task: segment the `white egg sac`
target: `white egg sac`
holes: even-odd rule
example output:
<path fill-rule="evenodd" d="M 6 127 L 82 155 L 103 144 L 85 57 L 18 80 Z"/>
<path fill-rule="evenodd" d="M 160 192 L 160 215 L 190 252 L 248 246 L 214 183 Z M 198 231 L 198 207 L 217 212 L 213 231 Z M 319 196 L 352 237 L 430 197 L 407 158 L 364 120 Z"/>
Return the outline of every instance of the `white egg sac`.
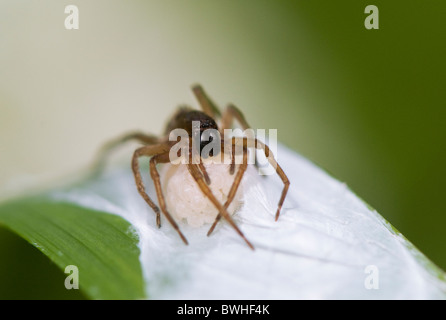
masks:
<path fill-rule="evenodd" d="M 175 165 L 170 163 L 163 165 L 160 171 L 161 181 L 163 189 L 163 193 L 165 197 L 168 211 L 178 221 L 184 220 L 191 226 L 196 227 L 200 227 L 205 224 L 212 224 L 218 214 L 218 211 L 208 198 L 202 192 L 184 164 Z M 234 181 L 238 167 L 237 165 L 234 175 L 229 174 L 229 165 L 223 163 L 219 164 L 204 164 L 211 181 L 210 188 L 214 195 L 223 206 L 226 202 L 229 191 Z M 234 198 L 227 210 L 229 214 L 233 215 L 242 204 L 243 188 L 241 183 Z"/>

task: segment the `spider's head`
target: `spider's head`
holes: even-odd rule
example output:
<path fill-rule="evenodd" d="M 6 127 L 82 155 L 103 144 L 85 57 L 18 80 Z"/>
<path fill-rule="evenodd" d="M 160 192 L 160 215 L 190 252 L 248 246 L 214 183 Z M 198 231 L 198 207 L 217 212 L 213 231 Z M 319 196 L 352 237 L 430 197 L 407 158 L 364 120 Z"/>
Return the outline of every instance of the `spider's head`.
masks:
<path fill-rule="evenodd" d="M 182 107 L 177 112 L 167 126 L 166 131 L 167 134 L 175 129 L 181 129 L 185 130 L 192 141 L 192 144 L 203 158 L 207 158 L 209 156 L 215 156 L 219 154 L 221 150 L 221 140 L 216 121 L 204 112 L 192 109 L 188 107 Z"/>

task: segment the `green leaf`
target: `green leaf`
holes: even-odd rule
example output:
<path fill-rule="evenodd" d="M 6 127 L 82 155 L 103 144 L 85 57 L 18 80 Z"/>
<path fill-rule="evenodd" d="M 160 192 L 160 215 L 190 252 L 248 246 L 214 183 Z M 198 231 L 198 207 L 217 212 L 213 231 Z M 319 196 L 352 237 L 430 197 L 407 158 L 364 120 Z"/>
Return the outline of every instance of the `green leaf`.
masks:
<path fill-rule="evenodd" d="M 139 259 L 138 239 L 129 223 L 120 217 L 66 203 L 60 202 L 44 197 L 24 200 L 18 200 L 0 205 L 0 224 L 4 225 L 28 241 L 46 255 L 63 270 L 69 265 L 77 265 L 79 272 L 79 288 L 89 297 L 95 299 L 135 299 L 144 297 L 144 289 L 141 269 Z"/>

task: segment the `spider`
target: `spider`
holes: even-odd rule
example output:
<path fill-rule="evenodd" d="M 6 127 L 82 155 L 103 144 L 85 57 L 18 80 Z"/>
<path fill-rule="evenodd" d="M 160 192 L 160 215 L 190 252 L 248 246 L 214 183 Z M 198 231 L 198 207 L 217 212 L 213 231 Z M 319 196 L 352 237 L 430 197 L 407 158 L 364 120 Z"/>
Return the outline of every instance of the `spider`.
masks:
<path fill-rule="evenodd" d="M 251 128 L 240 110 L 234 104 L 229 104 L 222 114 L 200 85 L 193 85 L 192 90 L 199 103 L 201 110 L 195 110 L 187 106 L 180 107 L 167 124 L 165 134 L 161 137 L 140 132 L 131 132 L 111 141 L 104 146 L 95 165 L 96 169 L 101 168 L 107 155 L 118 146 L 129 141 L 137 141 L 144 145 L 134 150 L 131 165 L 138 192 L 155 213 L 157 226 L 161 228 L 161 212 L 179 235 L 183 242 L 187 245 L 188 241 L 181 231 L 179 226 L 168 210 L 162 189 L 157 164 L 170 163 L 170 150 L 178 142 L 169 140 L 169 134 L 175 129 L 182 129 L 187 132 L 189 140 L 192 140 L 195 133 L 192 127 L 193 121 L 199 121 L 199 156 L 198 161 L 190 161 L 186 163 L 188 171 L 197 184 L 202 193 L 207 197 L 219 212 L 207 234 L 210 235 L 222 217 L 230 224 L 251 249 L 255 249 L 236 224 L 227 210 L 234 198 L 248 165 L 247 156 L 248 148 L 262 149 L 269 162 L 275 169 L 284 186 L 278 204 L 275 219 L 277 221 L 289 187 L 290 183 L 286 175 L 275 159 L 268 146 L 256 138 L 240 137 L 224 137 L 224 130 L 232 128 L 235 120 L 239 122 L 243 130 Z M 223 154 L 225 145 L 231 146 L 231 162 L 229 168 L 229 173 L 235 176 L 224 204 L 217 200 L 210 188 L 211 181 L 203 163 L 204 157 L 201 152 L 213 139 L 203 139 L 203 132 L 208 129 L 218 130 L 221 148 L 217 151 Z M 154 184 L 159 206 L 150 198 L 145 189 L 141 175 L 138 161 L 140 157 L 150 157 L 150 174 Z M 243 160 L 235 174 L 235 161 L 236 149 L 241 151 Z M 192 160 L 193 148 L 193 141 L 189 146 L 189 160 Z M 215 153 L 210 156 L 218 156 Z"/>

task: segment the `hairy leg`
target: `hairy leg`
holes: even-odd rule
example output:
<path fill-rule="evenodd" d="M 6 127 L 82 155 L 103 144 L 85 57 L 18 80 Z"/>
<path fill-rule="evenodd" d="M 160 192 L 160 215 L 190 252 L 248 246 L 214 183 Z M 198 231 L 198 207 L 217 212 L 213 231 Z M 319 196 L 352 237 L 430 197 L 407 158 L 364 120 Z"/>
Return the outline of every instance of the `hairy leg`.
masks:
<path fill-rule="evenodd" d="M 201 161 L 198 165 L 200 170 L 202 173 L 206 183 L 208 184 L 206 185 L 210 185 L 211 183 L 210 177 L 209 176 L 207 172 L 205 167 Z"/>
<path fill-rule="evenodd" d="M 252 139 L 248 138 L 232 138 L 232 145 L 236 144 L 239 145 L 243 145 L 243 147 L 254 147 L 257 149 L 263 149 L 264 153 L 267 158 L 269 163 L 275 168 L 277 174 L 281 179 L 284 185 L 280 199 L 278 204 L 278 208 L 276 212 L 275 219 L 277 221 L 279 217 L 281 209 L 287 194 L 289 187 L 290 183 L 286 175 L 283 170 L 280 166 L 275 159 L 273 154 L 270 150 L 268 146 L 256 138 Z"/>
<path fill-rule="evenodd" d="M 247 122 L 243 114 L 235 105 L 231 104 L 227 106 L 227 107 L 224 111 L 221 119 L 221 123 L 220 127 L 221 133 L 224 133 L 224 129 L 231 129 L 235 120 L 237 120 L 240 124 L 243 130 L 245 130 L 251 128 L 251 127 Z"/>
<path fill-rule="evenodd" d="M 155 186 L 156 194 L 157 192 L 158 201 L 162 211 L 170 223 L 177 232 L 185 244 L 189 244 L 187 240 L 180 230 L 178 225 L 167 210 L 167 208 L 161 186 L 159 174 L 155 166 L 159 163 L 169 163 L 169 152 L 161 154 L 158 154 L 152 157 L 150 161 L 150 173 Z"/>
<path fill-rule="evenodd" d="M 192 87 L 192 90 L 200 105 L 203 111 L 208 115 L 215 119 L 216 118 L 221 116 L 221 114 L 218 108 L 215 104 L 208 96 L 200 85 L 197 84 Z"/>
<path fill-rule="evenodd" d="M 151 135 L 145 134 L 141 132 L 130 132 L 108 142 L 100 149 L 98 154 L 92 166 L 92 172 L 98 174 L 102 171 L 107 159 L 112 152 L 120 146 L 130 141 L 134 140 L 146 145 L 151 145 L 160 142 L 158 137 Z"/>
<path fill-rule="evenodd" d="M 160 211 L 158 207 L 147 194 L 144 186 L 140 172 L 139 167 L 138 159 L 142 156 L 148 156 L 146 157 L 168 154 L 169 150 L 169 144 L 157 144 L 150 146 L 145 146 L 137 149 L 134 153 L 132 160 L 132 168 L 136 183 L 137 189 L 140 194 L 146 202 L 154 211 L 156 215 L 156 222 L 158 227 L 162 226 L 161 225 L 160 216 Z M 187 241 L 184 236 L 180 231 L 178 226 L 170 215 L 166 210 L 162 210 L 168 220 L 179 234 L 182 240 L 187 244 Z M 159 175 L 158 178 L 158 188 L 157 185 L 156 179 L 153 178 L 152 170 L 152 161 L 156 164 L 156 160 L 150 161 L 152 178 L 154 180 L 156 191 L 157 189 L 158 198 L 160 193 L 158 192 L 159 184 Z M 160 200 L 160 205 L 165 208 L 164 201 L 164 197 L 162 203 Z M 156 167 L 155 169 L 154 175 L 157 176 Z"/>
<path fill-rule="evenodd" d="M 224 208 L 227 209 L 232 202 L 235 196 L 242 179 L 245 172 L 246 172 L 247 166 L 247 148 L 243 148 L 243 161 L 238 170 L 230 190 L 228 194 L 228 197 L 224 205 Z M 220 212 L 216 218 L 213 224 L 209 230 L 207 234 L 209 237 L 213 231 L 220 220 L 222 216 Z M 233 154 L 233 158 L 235 158 L 234 152 Z"/>
<path fill-rule="evenodd" d="M 233 104 L 229 104 L 224 111 L 221 119 L 220 130 L 221 135 L 224 136 L 224 129 L 232 129 L 235 120 L 237 121 L 246 133 L 246 130 L 251 128 L 242 112 Z M 230 173 L 233 174 L 234 172 L 234 164 L 231 164 Z M 258 170 L 260 167 L 256 157 L 255 165 Z M 248 138 L 255 138 L 254 133 L 252 137 L 248 136 Z"/>

